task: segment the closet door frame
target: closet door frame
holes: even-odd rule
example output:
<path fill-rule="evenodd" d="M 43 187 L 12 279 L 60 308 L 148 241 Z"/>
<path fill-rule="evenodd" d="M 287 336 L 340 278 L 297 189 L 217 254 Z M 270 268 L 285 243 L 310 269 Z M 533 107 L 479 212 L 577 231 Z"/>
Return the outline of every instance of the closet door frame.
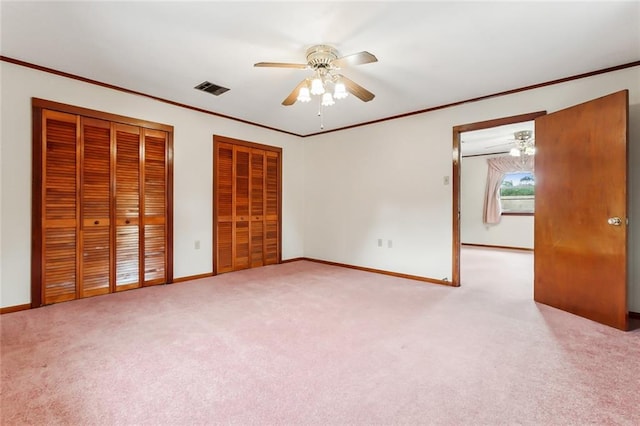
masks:
<path fill-rule="evenodd" d="M 43 264 L 42 260 L 43 249 L 42 245 L 43 235 L 42 215 L 43 211 L 42 197 L 43 191 L 42 179 L 43 151 L 44 143 L 42 139 L 43 121 L 43 110 L 49 110 L 118 123 L 126 124 L 154 130 L 160 130 L 167 133 L 166 159 L 166 227 L 166 283 L 173 283 L 173 131 L 173 126 L 109 113 L 42 99 L 33 97 L 32 102 L 32 190 L 31 199 L 32 203 L 31 262 L 31 308 L 43 306 L 43 279 L 42 272 Z"/>
<path fill-rule="evenodd" d="M 250 160 L 252 150 L 263 150 L 261 151 L 276 153 L 278 158 L 278 174 L 277 178 L 278 182 L 278 201 L 277 205 L 278 219 L 277 252 L 277 263 L 281 263 L 282 259 L 281 249 L 282 245 L 282 148 L 248 141 L 240 140 L 228 137 L 217 135 L 213 135 L 213 171 L 212 175 L 213 201 L 212 242 L 212 255 L 213 275 L 219 274 L 217 265 L 218 245 L 217 233 L 218 219 L 218 212 L 216 204 L 217 196 L 217 166 L 218 144 L 234 145 L 246 148 L 249 148 Z M 250 235 L 249 250 L 249 268 L 251 268 L 251 237 Z M 235 154 L 233 160 L 235 169 Z M 251 201 L 251 192 L 248 197 Z M 235 181 L 234 183 L 234 193 L 235 191 Z M 252 176 L 249 176 L 250 181 Z M 248 186 L 251 187 L 251 182 Z"/>

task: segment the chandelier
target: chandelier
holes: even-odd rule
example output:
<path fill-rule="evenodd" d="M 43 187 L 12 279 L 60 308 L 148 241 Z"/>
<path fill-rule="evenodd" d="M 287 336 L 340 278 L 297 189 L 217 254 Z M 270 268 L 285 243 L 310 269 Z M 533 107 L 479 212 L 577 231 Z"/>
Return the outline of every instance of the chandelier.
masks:
<path fill-rule="evenodd" d="M 509 153 L 512 156 L 521 158 L 522 163 L 526 163 L 528 157 L 535 155 L 535 149 L 534 140 L 532 139 L 533 133 L 531 130 L 522 130 L 514 133 L 515 140 L 516 146 L 511 149 Z"/>
<path fill-rule="evenodd" d="M 326 68 L 321 67 L 316 69 L 313 76 L 305 80 L 299 90 L 298 94 L 297 101 L 305 103 L 311 101 L 311 95 L 321 96 L 321 106 L 331 106 L 335 104 L 335 100 L 345 99 L 348 95 L 345 84 L 341 81 L 339 77 L 335 76 Z"/>

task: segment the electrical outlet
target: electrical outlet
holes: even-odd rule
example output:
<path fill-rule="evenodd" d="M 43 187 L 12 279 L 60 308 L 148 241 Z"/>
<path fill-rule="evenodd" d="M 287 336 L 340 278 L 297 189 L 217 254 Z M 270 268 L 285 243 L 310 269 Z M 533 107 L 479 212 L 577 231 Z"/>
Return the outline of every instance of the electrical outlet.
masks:
<path fill-rule="evenodd" d="M 380 237 L 377 241 L 378 247 L 382 247 L 383 243 L 383 241 Z"/>
<path fill-rule="evenodd" d="M 198 240 L 197 239 L 194 243 L 194 248 L 197 250 L 201 249 L 200 248 L 200 241 Z"/>
<path fill-rule="evenodd" d="M 450 179 L 450 177 L 448 176 L 444 176 L 443 180 L 444 186 L 449 185 Z"/>
<path fill-rule="evenodd" d="M 393 243 L 392 240 L 388 240 L 387 244 L 388 248 L 392 248 L 393 247 Z"/>

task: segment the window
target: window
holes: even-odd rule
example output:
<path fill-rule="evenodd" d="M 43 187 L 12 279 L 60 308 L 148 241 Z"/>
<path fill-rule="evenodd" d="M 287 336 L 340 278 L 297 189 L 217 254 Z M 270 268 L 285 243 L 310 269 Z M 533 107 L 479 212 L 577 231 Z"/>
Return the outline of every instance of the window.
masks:
<path fill-rule="evenodd" d="M 514 172 L 505 174 L 500 187 L 500 195 L 501 209 L 503 214 L 534 214 L 535 190 L 535 180 L 533 172 Z"/>
<path fill-rule="evenodd" d="M 513 187 L 528 183 L 533 183 L 533 173 L 534 167 L 533 160 L 533 156 L 529 156 L 523 161 L 510 156 L 503 156 L 487 159 L 488 166 L 487 183 L 485 194 L 485 202 L 483 212 L 483 222 L 487 224 L 498 224 L 503 213 L 503 209 L 501 192 L 503 181 L 509 181 L 503 185 Z M 531 204 L 528 209 L 515 209 L 508 206 L 505 214 L 522 215 L 533 215 L 533 204 Z M 519 181 L 524 178 L 526 173 L 532 180 L 526 179 Z M 530 203 L 533 203 L 533 197 L 530 197 Z M 507 194 L 512 191 L 506 191 L 505 194 Z M 519 198 L 524 198 L 521 194 Z"/>

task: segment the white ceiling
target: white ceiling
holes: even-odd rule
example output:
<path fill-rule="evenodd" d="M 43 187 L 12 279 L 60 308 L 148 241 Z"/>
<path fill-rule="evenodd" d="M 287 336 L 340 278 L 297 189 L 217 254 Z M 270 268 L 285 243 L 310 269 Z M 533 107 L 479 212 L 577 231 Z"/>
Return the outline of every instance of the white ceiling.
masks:
<path fill-rule="evenodd" d="M 532 138 L 535 142 L 535 121 L 527 121 L 518 123 L 510 124 L 479 130 L 464 132 L 460 134 L 460 150 L 463 157 L 470 156 L 496 154 L 499 153 L 506 153 L 512 148 L 516 146 L 514 133 L 526 130 L 532 131 Z"/>
<path fill-rule="evenodd" d="M 352 96 L 325 110 L 324 121 L 325 131 L 392 117 L 640 60 L 640 1 L 572 2 L 306 2 L 148 2 L 63 2 L 1 1 L 1 55 L 269 127 L 301 135 L 320 133 L 317 102 L 286 107 L 280 103 L 310 71 L 292 69 L 254 68 L 253 63 L 264 61 L 305 63 L 305 50 L 313 44 L 331 44 L 343 55 L 367 50 L 378 58 L 378 62 L 342 69 L 343 74 L 377 95 L 367 104 Z M 232 89 L 219 97 L 197 91 L 193 87 L 205 80 Z"/>

